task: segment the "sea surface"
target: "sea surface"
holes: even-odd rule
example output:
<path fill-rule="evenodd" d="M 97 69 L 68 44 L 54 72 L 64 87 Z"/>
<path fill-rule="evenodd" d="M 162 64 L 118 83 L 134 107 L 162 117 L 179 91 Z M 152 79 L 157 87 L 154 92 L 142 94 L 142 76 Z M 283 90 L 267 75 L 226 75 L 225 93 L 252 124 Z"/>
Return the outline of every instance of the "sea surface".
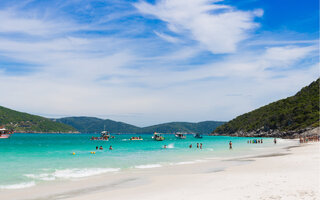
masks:
<path fill-rule="evenodd" d="M 7 189 L 17 189 L 27 187 L 31 187 L 46 181 L 51 181 L 69 179 L 74 179 L 92 176 L 104 173 L 120 172 L 128 170 L 160 167 L 168 165 L 188 164 L 214 158 L 221 159 L 239 156 L 248 156 L 261 153 L 265 153 L 276 146 L 279 147 L 288 145 L 288 141 L 279 139 L 276 145 L 273 142 L 273 138 L 263 138 L 263 144 L 248 144 L 247 141 L 255 138 L 249 138 L 218 136 L 205 136 L 201 139 L 194 138 L 193 135 L 187 135 L 187 139 L 179 139 L 169 133 L 164 135 L 165 141 L 154 141 L 151 134 L 110 134 L 116 137 L 107 141 L 93 141 L 89 139 L 93 136 L 100 136 L 97 134 L 31 134 L 15 133 L 8 139 L 0 139 L 0 190 Z M 128 140 L 133 136 L 141 136 L 144 141 L 132 141 Z M 203 150 L 196 147 L 197 143 L 203 143 Z M 229 149 L 229 141 L 233 142 L 233 150 Z M 102 146 L 105 150 L 96 150 L 96 146 Z M 111 144 L 114 150 L 108 149 Z M 189 146 L 191 143 L 193 147 L 190 150 Z M 167 145 L 167 149 L 162 148 Z"/>

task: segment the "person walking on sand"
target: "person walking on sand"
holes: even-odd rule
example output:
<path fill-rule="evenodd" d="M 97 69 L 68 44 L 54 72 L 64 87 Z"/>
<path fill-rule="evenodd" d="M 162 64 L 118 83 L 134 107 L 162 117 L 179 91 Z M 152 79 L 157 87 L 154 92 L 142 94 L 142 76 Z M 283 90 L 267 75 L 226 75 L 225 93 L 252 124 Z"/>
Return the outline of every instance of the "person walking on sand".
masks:
<path fill-rule="evenodd" d="M 230 141 L 229 144 L 229 149 L 232 149 L 232 141 Z"/>
<path fill-rule="evenodd" d="M 278 143 L 277 142 L 276 138 L 274 138 L 274 144 Z"/>

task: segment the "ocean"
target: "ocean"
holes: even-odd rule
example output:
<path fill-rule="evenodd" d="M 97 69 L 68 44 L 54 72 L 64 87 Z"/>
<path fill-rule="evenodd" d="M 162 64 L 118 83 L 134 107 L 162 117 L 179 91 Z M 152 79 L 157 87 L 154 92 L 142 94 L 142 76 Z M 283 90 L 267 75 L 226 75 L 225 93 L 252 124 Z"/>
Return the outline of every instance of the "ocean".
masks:
<path fill-rule="evenodd" d="M 93 136 L 100 136 L 97 134 L 31 134 L 15 133 L 8 139 L 0 139 L 0 190 L 7 189 L 17 189 L 27 187 L 31 187 L 46 181 L 51 181 L 82 178 L 97 175 L 104 173 L 120 173 L 128 170 L 160 167 L 168 165 L 174 165 L 187 164 L 204 161 L 208 159 L 224 159 L 234 157 L 256 155 L 266 153 L 271 149 L 275 147 L 283 147 L 287 145 L 289 141 L 278 139 L 278 143 L 275 145 L 272 138 L 263 138 L 263 144 L 248 144 L 247 140 L 253 140 L 254 138 L 233 137 L 219 136 L 205 136 L 201 139 L 194 138 L 193 135 L 187 135 L 187 139 L 179 139 L 169 133 L 164 135 L 165 141 L 154 141 L 151 134 L 110 134 L 116 137 L 107 141 L 93 141 L 89 139 Z M 144 141 L 132 141 L 128 140 L 133 136 L 141 136 Z M 196 147 L 197 143 L 203 143 L 203 150 Z M 233 149 L 229 150 L 229 141 L 233 142 Z M 96 150 L 96 146 L 105 148 L 102 150 Z M 108 149 L 112 144 L 113 150 Z M 164 149 L 164 144 L 169 147 Z M 192 144 L 192 148 L 188 147 Z"/>

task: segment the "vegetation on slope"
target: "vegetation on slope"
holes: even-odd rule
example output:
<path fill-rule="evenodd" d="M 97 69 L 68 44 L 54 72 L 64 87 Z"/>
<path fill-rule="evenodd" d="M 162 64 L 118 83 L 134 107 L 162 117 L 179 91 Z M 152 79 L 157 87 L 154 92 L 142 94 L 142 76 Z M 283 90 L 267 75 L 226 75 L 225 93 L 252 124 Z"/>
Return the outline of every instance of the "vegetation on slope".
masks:
<path fill-rule="evenodd" d="M 303 88 L 294 96 L 283 99 L 262 107 L 251 112 L 242 115 L 215 129 L 213 133 L 224 134 L 231 134 L 240 131 L 248 132 L 260 129 L 264 131 L 275 130 L 285 131 L 298 130 L 303 129 L 310 126 L 315 127 L 319 126 L 319 78 L 308 86 Z"/>
<path fill-rule="evenodd" d="M 104 125 L 106 129 L 106 130 L 113 133 L 133 133 L 138 131 L 140 127 L 138 127 L 128 124 L 122 122 L 118 122 L 106 119 L 106 120 L 101 119 L 92 117 L 66 117 L 64 118 L 56 119 L 56 121 L 72 126 L 82 133 L 98 133 L 104 130 Z"/>
<path fill-rule="evenodd" d="M 156 125 L 142 128 L 139 132 L 146 133 L 150 133 L 154 132 L 167 133 L 180 132 L 193 133 L 197 133 L 208 134 L 217 127 L 225 123 L 226 122 L 209 121 L 205 121 L 203 122 L 196 123 L 182 122 L 173 122 Z"/>
<path fill-rule="evenodd" d="M 67 118 L 56 119 L 56 121 L 67 124 L 74 127 L 79 131 L 83 133 L 88 133 L 101 132 L 105 126 L 107 130 L 113 133 L 151 133 L 155 132 L 168 133 L 178 132 L 199 133 L 207 134 L 220 125 L 224 123 L 224 122 L 207 121 L 203 122 L 196 123 L 180 122 L 174 122 L 161 124 L 142 128 L 121 122 L 118 122 L 110 120 L 105 120 L 97 118 L 91 117 L 65 117 Z"/>
<path fill-rule="evenodd" d="M 72 127 L 65 124 L 54 122 L 52 120 L 42 117 L 25 113 L 16 111 L 0 106 L 0 126 L 4 126 L 9 129 L 12 129 L 17 132 L 62 132 L 60 133 L 76 132 L 76 129 Z"/>

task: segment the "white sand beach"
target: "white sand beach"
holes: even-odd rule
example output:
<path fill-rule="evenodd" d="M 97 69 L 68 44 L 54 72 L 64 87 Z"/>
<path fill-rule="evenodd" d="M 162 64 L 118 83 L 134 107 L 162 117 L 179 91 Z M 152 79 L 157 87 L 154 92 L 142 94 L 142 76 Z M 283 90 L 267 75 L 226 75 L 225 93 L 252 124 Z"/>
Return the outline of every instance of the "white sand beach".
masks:
<path fill-rule="evenodd" d="M 320 199 L 320 143 L 311 143 L 295 147 L 280 150 L 264 156 L 259 156 L 248 158 L 240 158 L 218 161 L 214 160 L 206 162 L 202 162 L 170 166 L 127 170 L 129 171 L 110 173 L 93 177 L 74 180 L 49 182 L 33 187 L 16 190 L 2 190 L 0 193 L 0 200 L 20 200 L 24 199 L 51 200 L 59 199 L 70 200 L 100 200 L 104 199 L 119 200 L 129 199 L 134 200 L 192 200 L 199 199 L 203 200 L 222 199 L 250 199 L 254 200 L 261 199 Z M 227 165 L 221 165 L 221 163 L 230 163 Z M 220 169 L 219 166 L 228 166 Z"/>

